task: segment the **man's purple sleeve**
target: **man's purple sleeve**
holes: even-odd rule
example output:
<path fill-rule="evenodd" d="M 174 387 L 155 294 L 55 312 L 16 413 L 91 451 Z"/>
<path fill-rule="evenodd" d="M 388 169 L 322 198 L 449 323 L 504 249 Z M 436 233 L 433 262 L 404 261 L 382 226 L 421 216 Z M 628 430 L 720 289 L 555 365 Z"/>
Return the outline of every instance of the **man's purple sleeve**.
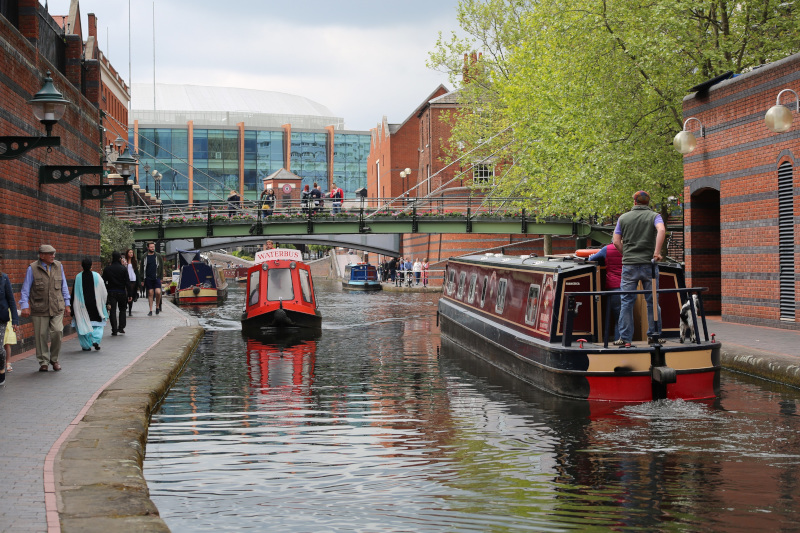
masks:
<path fill-rule="evenodd" d="M 661 215 L 659 214 L 658 213 L 656 217 L 654 220 L 654 225 L 663 224 L 663 219 Z"/>

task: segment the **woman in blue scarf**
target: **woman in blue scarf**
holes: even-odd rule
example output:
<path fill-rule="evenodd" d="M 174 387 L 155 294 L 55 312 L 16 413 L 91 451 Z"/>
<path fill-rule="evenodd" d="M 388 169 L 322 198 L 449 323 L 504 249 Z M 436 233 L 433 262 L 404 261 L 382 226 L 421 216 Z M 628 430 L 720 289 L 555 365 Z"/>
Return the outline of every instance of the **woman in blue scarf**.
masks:
<path fill-rule="evenodd" d="M 76 329 L 81 347 L 85 351 L 90 351 L 93 345 L 96 350 L 100 350 L 100 344 L 102 340 L 104 328 L 108 317 L 106 308 L 107 294 L 104 282 L 99 274 L 91 271 L 92 263 L 91 259 L 87 257 L 82 260 L 83 271 L 76 276 L 74 287 L 73 312 L 73 325 Z"/>

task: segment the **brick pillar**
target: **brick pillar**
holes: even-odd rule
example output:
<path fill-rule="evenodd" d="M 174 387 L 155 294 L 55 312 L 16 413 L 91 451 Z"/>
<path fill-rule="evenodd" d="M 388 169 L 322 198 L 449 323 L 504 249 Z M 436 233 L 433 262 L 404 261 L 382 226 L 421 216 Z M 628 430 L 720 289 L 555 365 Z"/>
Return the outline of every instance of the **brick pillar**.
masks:
<path fill-rule="evenodd" d="M 19 0 L 18 4 L 19 8 L 19 30 L 22 35 L 28 39 L 32 44 L 39 40 L 39 22 L 38 11 L 41 7 L 38 0 Z"/>
<path fill-rule="evenodd" d="M 284 167 L 287 171 L 291 171 L 291 124 L 284 124 L 282 127 L 284 131 Z"/>
<path fill-rule="evenodd" d="M 65 36 L 65 60 L 66 70 L 65 75 L 69 82 L 79 90 L 81 89 L 82 71 L 81 59 L 83 51 L 83 43 L 79 35 L 69 34 Z"/>

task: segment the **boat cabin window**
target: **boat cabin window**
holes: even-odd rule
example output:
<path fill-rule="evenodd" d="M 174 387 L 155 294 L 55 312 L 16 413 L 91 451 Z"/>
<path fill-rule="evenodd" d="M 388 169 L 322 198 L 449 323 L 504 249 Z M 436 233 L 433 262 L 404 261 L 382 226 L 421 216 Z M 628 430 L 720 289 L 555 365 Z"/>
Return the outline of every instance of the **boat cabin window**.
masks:
<path fill-rule="evenodd" d="M 452 268 L 448 270 L 448 278 L 446 290 L 449 295 L 452 295 L 455 289 L 455 280 L 456 272 Z"/>
<path fill-rule="evenodd" d="M 248 286 L 250 291 L 248 301 L 249 305 L 253 306 L 258 304 L 259 300 L 259 281 L 261 269 L 253 271 L 250 275 L 250 278 Z"/>
<path fill-rule="evenodd" d="M 481 294 L 480 304 L 481 308 L 483 308 L 485 303 L 486 293 L 489 279 L 488 276 L 484 276 Z"/>
<path fill-rule="evenodd" d="M 472 274 L 470 278 L 469 290 L 467 300 L 469 304 L 473 303 L 475 295 L 476 290 L 477 274 Z"/>
<path fill-rule="evenodd" d="M 312 293 L 308 270 L 298 270 L 303 300 L 310 303 L 312 302 Z"/>
<path fill-rule="evenodd" d="M 536 320 L 536 316 L 538 309 L 538 305 L 540 290 L 540 286 L 538 285 L 531 284 L 529 288 L 525 318 L 525 322 L 530 325 L 534 325 Z"/>
<path fill-rule="evenodd" d="M 268 272 L 267 300 L 272 301 L 282 300 L 286 301 L 294 299 L 294 296 L 291 277 L 291 270 L 287 268 L 271 268 Z"/>
<path fill-rule="evenodd" d="M 466 277 L 466 272 L 461 272 L 460 277 L 459 275 L 458 290 L 456 296 L 458 299 L 462 299 L 464 294 L 465 283 Z"/>
<path fill-rule="evenodd" d="M 505 302 L 507 281 L 505 278 L 501 278 L 498 283 L 498 290 L 496 300 L 496 307 L 495 309 L 496 313 L 501 314 L 503 311 Z"/>

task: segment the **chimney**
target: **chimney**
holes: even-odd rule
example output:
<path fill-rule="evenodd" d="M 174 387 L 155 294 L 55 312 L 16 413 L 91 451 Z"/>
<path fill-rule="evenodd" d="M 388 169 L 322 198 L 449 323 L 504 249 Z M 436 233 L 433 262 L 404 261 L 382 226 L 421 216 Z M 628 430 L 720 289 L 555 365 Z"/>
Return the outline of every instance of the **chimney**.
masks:
<path fill-rule="evenodd" d="M 89 37 L 94 37 L 97 41 L 97 21 L 95 13 L 89 13 L 87 19 L 88 17 L 88 27 L 89 25 L 88 33 Z"/>
<path fill-rule="evenodd" d="M 474 51 L 469 54 L 464 53 L 462 76 L 462 80 L 464 84 L 469 83 L 476 75 L 478 66 L 478 62 L 482 57 L 482 53 L 478 53 Z"/>

